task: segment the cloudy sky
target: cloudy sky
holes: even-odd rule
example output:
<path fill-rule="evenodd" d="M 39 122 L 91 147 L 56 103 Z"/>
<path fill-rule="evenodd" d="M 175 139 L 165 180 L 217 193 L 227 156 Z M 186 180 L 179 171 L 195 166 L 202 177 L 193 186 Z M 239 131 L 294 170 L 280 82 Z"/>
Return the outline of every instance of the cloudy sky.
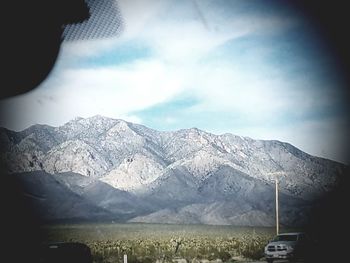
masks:
<path fill-rule="evenodd" d="M 269 1 L 132 0 L 121 0 L 118 5 L 124 24 L 121 34 L 107 39 L 63 42 L 57 64 L 48 79 L 31 92 L 1 102 L 12 117 L 1 121 L 0 125 L 15 130 L 21 130 L 36 123 L 58 126 L 78 116 L 85 117 L 100 115 L 136 122 L 158 130 L 172 130 L 195 127 L 217 134 L 228 132 L 257 139 L 275 139 L 288 142 L 311 154 L 347 163 L 342 147 L 348 141 L 346 132 L 348 125 L 341 77 L 336 69 L 336 62 L 330 53 L 325 50 L 320 37 L 306 18 L 299 15 L 297 11 Z"/>

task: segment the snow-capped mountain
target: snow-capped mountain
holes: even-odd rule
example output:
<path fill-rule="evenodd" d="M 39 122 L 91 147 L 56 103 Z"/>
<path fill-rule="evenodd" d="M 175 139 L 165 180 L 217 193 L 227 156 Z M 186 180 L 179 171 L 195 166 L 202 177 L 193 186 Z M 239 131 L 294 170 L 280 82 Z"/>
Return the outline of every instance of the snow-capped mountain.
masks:
<path fill-rule="evenodd" d="M 271 212 L 273 208 L 273 187 L 275 176 L 279 176 L 282 198 L 291 205 L 284 222 L 293 224 L 295 217 L 310 201 L 332 189 L 346 169 L 346 165 L 307 154 L 287 143 L 276 141 L 262 141 L 230 134 L 216 135 L 194 128 L 170 132 L 161 132 L 136 124 L 100 116 L 95 116 L 90 118 L 77 118 L 57 128 L 45 125 L 35 125 L 21 132 L 14 132 L 1 128 L 0 133 L 1 159 L 5 164 L 9 173 L 35 172 L 40 171 L 63 178 L 67 173 L 75 173 L 86 177 L 57 181 L 67 186 L 67 182 L 71 181 L 69 190 L 85 198 L 93 205 L 105 209 L 111 213 L 126 211 L 125 205 L 118 211 L 117 198 L 112 192 L 124 194 L 135 201 L 127 220 L 149 222 L 173 222 L 196 223 L 268 225 L 272 223 Z M 84 178 L 89 178 L 89 183 L 83 186 L 75 187 Z M 106 188 L 112 197 L 106 197 L 101 189 Z"/>

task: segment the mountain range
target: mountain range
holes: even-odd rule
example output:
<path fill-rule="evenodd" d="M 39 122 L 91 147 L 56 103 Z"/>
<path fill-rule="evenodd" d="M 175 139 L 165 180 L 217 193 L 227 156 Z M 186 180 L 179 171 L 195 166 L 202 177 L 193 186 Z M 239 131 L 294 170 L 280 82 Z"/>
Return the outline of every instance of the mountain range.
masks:
<path fill-rule="evenodd" d="M 272 140 L 257 140 L 231 134 L 215 135 L 195 128 L 164 132 L 151 129 L 141 125 L 100 116 L 96 116 L 89 118 L 77 118 L 59 127 L 44 125 L 34 125 L 20 132 L 0 128 L 0 158 L 8 173 L 20 180 L 23 186 L 23 194 L 38 212 L 44 220 L 101 220 L 125 222 L 208 224 L 262 226 L 274 226 L 275 194 L 275 178 L 279 180 L 281 219 L 282 224 L 290 226 L 302 225 L 318 197 L 322 196 L 333 189 L 347 168 L 344 164 L 309 155 L 288 143 Z"/>

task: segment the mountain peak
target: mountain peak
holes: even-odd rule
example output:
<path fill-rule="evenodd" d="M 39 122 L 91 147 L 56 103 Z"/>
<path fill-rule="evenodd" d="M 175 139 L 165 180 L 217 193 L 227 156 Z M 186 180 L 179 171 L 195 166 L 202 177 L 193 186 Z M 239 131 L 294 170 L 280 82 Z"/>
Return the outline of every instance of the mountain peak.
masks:
<path fill-rule="evenodd" d="M 115 121 L 113 126 L 109 128 L 108 133 L 109 136 L 114 135 L 120 134 L 119 135 L 128 133 L 134 135 L 136 135 L 136 132 L 130 127 L 130 123 L 127 122 L 119 119 Z"/>
<path fill-rule="evenodd" d="M 57 128 L 48 129 L 44 126 L 37 126 L 31 130 L 31 136 L 12 132 L 11 139 L 3 141 L 13 153 L 7 153 L 5 158 L 10 160 L 12 171 L 32 171 L 36 166 L 52 173 L 66 171 L 83 173 L 85 175 L 92 174 L 98 177 L 103 177 L 119 167 L 125 159 L 138 154 L 147 157 L 143 160 L 152 160 L 160 166 L 160 170 L 175 166 L 183 166 L 196 177 L 204 178 L 218 168 L 223 165 L 231 167 L 254 178 L 268 182 L 273 182 L 272 174 L 278 171 L 283 171 L 286 175 L 282 181 L 284 190 L 302 195 L 308 191 L 328 189 L 336 180 L 334 174 L 339 174 L 339 170 L 343 170 L 343 165 L 308 155 L 289 144 L 276 141 L 263 141 L 229 134 L 215 135 L 194 127 L 171 132 L 162 132 L 153 130 L 141 125 L 133 124 L 123 120 L 110 118 L 98 115 L 87 118 L 77 118 Z M 66 145 L 67 141 L 77 141 L 81 142 L 74 147 Z M 16 160 L 18 151 L 22 159 L 19 164 Z M 133 168 L 130 177 L 134 176 L 132 173 L 139 170 Z M 81 160 L 74 164 L 69 160 Z M 162 172 L 156 174 L 161 177 Z M 200 173 L 205 173 L 204 177 Z"/>
<path fill-rule="evenodd" d="M 71 179 L 63 178 L 68 173 L 79 173 L 85 180 L 78 178 L 73 180 L 85 185 L 87 181 L 93 180 L 95 186 L 85 188 L 80 185 L 70 188 L 79 193 L 87 191 L 84 196 L 90 195 L 90 201 L 111 212 L 126 213 L 124 201 L 134 207 L 133 215 L 145 215 L 144 207 L 148 207 L 148 215 L 134 220 L 161 222 L 163 214 L 158 211 L 164 211 L 165 218 L 173 218 L 172 208 L 178 211 L 179 222 L 189 223 L 189 217 L 200 223 L 219 224 L 257 223 L 263 216 L 272 213 L 274 204 L 273 193 L 275 174 L 280 173 L 280 184 L 281 200 L 286 199 L 291 205 L 284 213 L 299 221 L 299 200 L 310 200 L 331 190 L 347 167 L 338 163 L 308 155 L 289 144 L 276 141 L 255 140 L 230 134 L 216 135 L 194 128 L 170 132 L 155 131 L 144 126 L 98 115 L 87 118 L 77 118 L 57 128 L 37 125 L 26 133 L 1 130 L 0 142 L 1 146 L 0 160 L 5 160 L 7 169 L 10 173 L 39 171 L 53 174 L 66 184 Z M 126 195 L 137 199 L 125 200 Z"/>

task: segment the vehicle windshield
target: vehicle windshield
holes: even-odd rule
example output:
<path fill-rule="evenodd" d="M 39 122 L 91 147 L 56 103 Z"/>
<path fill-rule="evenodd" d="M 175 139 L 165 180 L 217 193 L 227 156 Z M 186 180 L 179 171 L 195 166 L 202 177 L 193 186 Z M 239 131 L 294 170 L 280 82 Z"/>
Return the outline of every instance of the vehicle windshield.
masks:
<path fill-rule="evenodd" d="M 0 167 L 15 189 L 1 199 L 10 204 L 3 217 L 15 217 L 13 227 L 5 227 L 18 235 L 5 239 L 10 246 L 22 248 L 39 243 L 44 258 L 33 262 L 66 261 L 55 257 L 59 253 L 71 255 L 72 250 L 90 251 L 94 262 L 187 262 L 210 261 L 233 262 L 236 257 L 249 260 L 261 259 L 267 241 L 286 242 L 265 248 L 267 252 L 286 253 L 285 247 L 301 241 L 304 230 L 298 223 L 309 222 L 313 202 L 301 199 L 309 193 L 320 197 L 346 175 L 348 158 L 341 155 L 347 151 L 347 110 L 345 79 L 337 70 L 337 60 L 317 36 L 317 32 L 291 1 L 197 0 L 73 0 L 86 3 L 89 10 L 89 19 L 59 28 L 63 35 L 55 38 L 60 44 L 54 69 L 40 85 L 30 92 L 0 100 Z M 13 63 L 14 79 L 24 77 L 16 69 L 40 67 L 36 57 L 24 67 L 20 56 Z M 31 43 L 24 34 L 17 45 L 24 48 Z M 275 232 L 275 228 L 283 227 L 283 232 Z M 12 212 L 22 210 L 23 216 Z M 21 232 L 28 227 L 29 234 Z"/>
<path fill-rule="evenodd" d="M 297 241 L 297 237 L 299 236 L 296 235 L 280 235 L 276 236 L 273 240 L 274 241 Z"/>

